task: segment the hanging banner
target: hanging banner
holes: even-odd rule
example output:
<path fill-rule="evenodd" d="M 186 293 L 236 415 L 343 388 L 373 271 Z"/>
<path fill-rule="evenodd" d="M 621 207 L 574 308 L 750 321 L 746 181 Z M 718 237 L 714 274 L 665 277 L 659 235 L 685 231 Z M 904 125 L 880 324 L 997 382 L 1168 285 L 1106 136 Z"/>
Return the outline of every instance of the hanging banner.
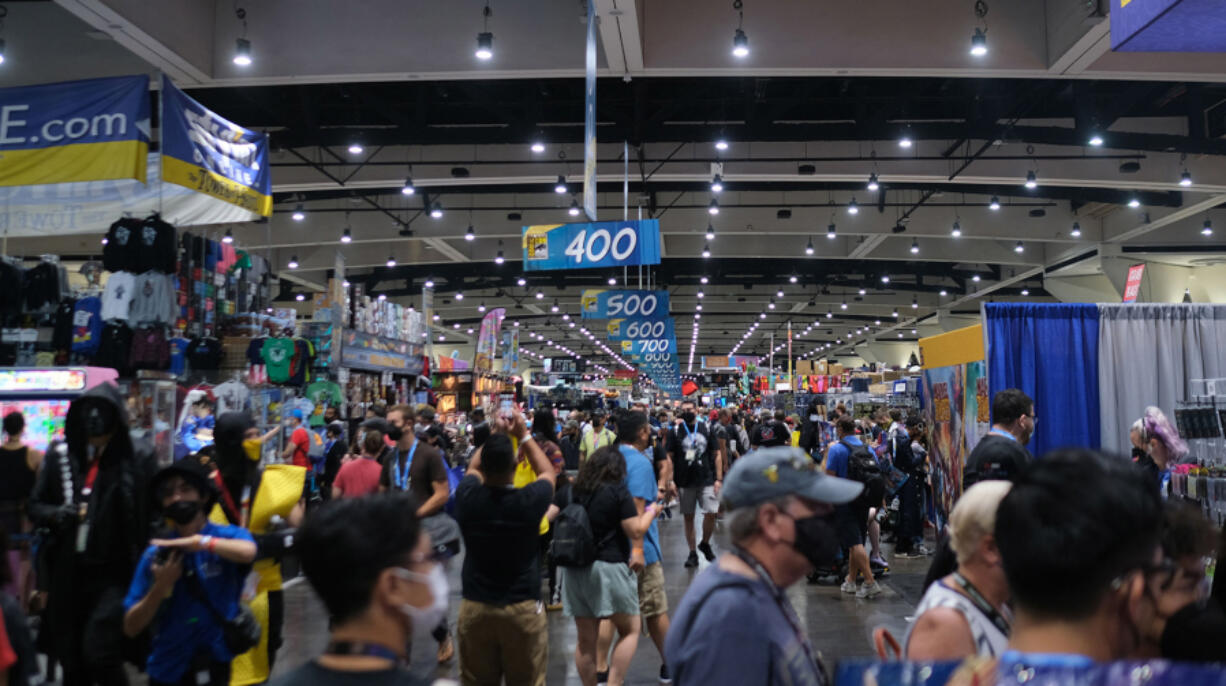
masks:
<path fill-rule="evenodd" d="M 585 52 L 585 105 L 584 128 L 584 163 L 583 200 L 585 215 L 593 222 L 597 220 L 596 175 L 596 161 L 597 157 L 595 112 L 596 108 L 596 76 L 597 64 L 596 21 L 593 0 L 587 3 L 587 28 Z"/>
<path fill-rule="evenodd" d="M 149 81 L 148 76 L 129 76 L 0 89 L 0 186 L 25 186 L 124 179 L 134 179 L 145 183 L 150 126 Z"/>
<path fill-rule="evenodd" d="M 660 236 L 658 219 L 612 222 L 598 222 L 525 226 L 522 239 L 524 271 L 599 268 L 660 264 Z"/>
<path fill-rule="evenodd" d="M 1130 266 L 1127 276 L 1125 290 L 1123 296 L 1122 302 L 1127 303 L 1133 303 L 1137 300 L 1142 281 L 1145 268 L 1145 263 Z"/>
<path fill-rule="evenodd" d="M 658 338 L 675 338 L 674 323 L 672 317 L 661 319 L 613 319 L 607 325 L 608 336 L 611 341 Z"/>
<path fill-rule="evenodd" d="M 1226 33 L 1222 32 L 1223 18 L 1221 3 L 1210 0 L 1112 0 L 1109 13 L 1111 45 L 1112 51 L 1140 52 L 1226 52 Z"/>
<path fill-rule="evenodd" d="M 615 290 L 585 290 L 581 296 L 581 313 L 583 319 L 603 319 L 635 317 L 642 318 L 662 318 L 669 313 L 669 295 L 667 291 Z"/>
<path fill-rule="evenodd" d="M 474 369 L 479 372 L 492 373 L 493 369 L 493 362 L 497 352 L 497 346 L 501 325 L 505 315 L 505 308 L 496 308 L 488 312 L 482 320 L 477 345 Z"/>
<path fill-rule="evenodd" d="M 163 179 L 233 204 L 263 216 L 270 216 L 272 212 L 271 180 L 268 162 L 268 139 L 265 134 L 247 130 L 215 114 L 179 90 L 168 77 L 162 76 L 162 127 Z"/>

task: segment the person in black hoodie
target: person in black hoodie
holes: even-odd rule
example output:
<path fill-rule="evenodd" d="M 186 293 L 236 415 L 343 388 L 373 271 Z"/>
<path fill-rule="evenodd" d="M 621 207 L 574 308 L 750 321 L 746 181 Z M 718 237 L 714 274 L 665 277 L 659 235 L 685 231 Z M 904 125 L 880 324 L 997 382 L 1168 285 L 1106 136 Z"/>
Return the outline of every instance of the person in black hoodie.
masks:
<path fill-rule="evenodd" d="M 152 447 L 143 441 L 134 443 L 129 431 L 126 403 L 115 386 L 104 383 L 71 402 L 66 418 L 65 441 L 49 448 L 28 507 L 33 522 L 51 531 L 43 552 L 49 593 L 42 628 L 42 643 L 62 666 L 65 686 L 128 684 L 123 662 L 141 660 L 139 641 L 126 641 L 122 635 L 123 597 L 152 531 L 148 494 L 156 463 Z"/>

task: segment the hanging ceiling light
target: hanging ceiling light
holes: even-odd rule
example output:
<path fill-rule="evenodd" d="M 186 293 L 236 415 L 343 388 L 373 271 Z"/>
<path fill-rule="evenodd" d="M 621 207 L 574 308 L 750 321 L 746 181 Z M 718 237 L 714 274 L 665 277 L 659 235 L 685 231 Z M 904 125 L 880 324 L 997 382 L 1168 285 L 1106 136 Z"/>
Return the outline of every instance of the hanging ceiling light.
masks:
<path fill-rule="evenodd" d="M 483 301 L 482 301 L 477 308 L 479 312 L 483 312 L 482 313 L 486 311 L 486 307 Z"/>
<path fill-rule="evenodd" d="M 1089 137 L 1088 142 L 1089 145 L 1095 147 L 1100 147 L 1104 144 L 1104 140 L 1102 136 L 1096 133 L 1094 133 Z"/>
<path fill-rule="evenodd" d="M 1016 244 L 1014 248 L 1015 253 L 1020 254 L 1024 252 L 1024 247 L 1023 242 L 1019 240 Z"/>
<path fill-rule="evenodd" d="M 826 317 L 827 319 L 831 319 L 833 316 L 832 310 L 827 310 Z"/>
<path fill-rule="evenodd" d="M 505 262 L 505 258 L 501 247 L 497 252 L 496 256 L 494 260 L 495 264 L 501 265 Z"/>
<path fill-rule="evenodd" d="M 352 242 L 352 233 L 350 228 L 348 227 L 343 229 L 340 239 L 340 242 L 344 244 L 348 244 Z"/>
<path fill-rule="evenodd" d="M 242 38 L 236 39 L 236 46 L 234 55 L 232 61 L 236 66 L 246 67 L 252 65 L 251 50 L 251 44 L 249 40 Z"/>
<path fill-rule="evenodd" d="M 830 223 L 827 228 L 826 237 L 829 239 L 834 239 L 836 236 L 836 226 L 834 223 Z"/>
<path fill-rule="evenodd" d="M 389 268 L 395 267 L 397 263 L 394 257 L 389 255 L 385 265 Z"/>
<path fill-rule="evenodd" d="M 355 155 L 359 155 L 363 153 L 364 149 L 363 145 L 359 142 L 355 141 L 350 144 L 347 149 L 350 154 Z"/>
<path fill-rule="evenodd" d="M 777 297 L 781 299 L 785 296 L 783 289 L 779 289 L 776 294 L 776 298 Z"/>
<path fill-rule="evenodd" d="M 401 191 L 402 194 L 407 195 L 413 195 L 415 192 L 415 187 L 411 177 L 406 177 L 403 185 Z"/>
<path fill-rule="evenodd" d="M 848 306 L 846 300 L 843 300 L 841 304 L 841 310 L 847 310 Z"/>
<path fill-rule="evenodd" d="M 981 28 L 975 28 L 971 41 L 970 55 L 977 57 L 984 57 L 988 52 L 986 34 Z"/>
<path fill-rule="evenodd" d="M 563 175 L 558 175 L 555 185 L 554 191 L 558 194 L 563 194 L 567 193 L 568 189 L 566 180 Z"/>
<path fill-rule="evenodd" d="M 913 241 L 910 250 L 911 254 L 919 254 L 920 250 L 918 240 L 913 238 Z"/>
<path fill-rule="evenodd" d="M 710 241 L 715 239 L 715 231 L 712 224 L 709 223 L 706 231 L 705 236 L 706 240 Z"/>
<path fill-rule="evenodd" d="M 544 153 L 546 149 L 545 143 L 542 140 L 538 139 L 532 141 L 530 145 L 530 149 L 532 153 L 539 154 Z"/>
<path fill-rule="evenodd" d="M 1025 181 L 1024 186 L 1028 189 L 1033 189 L 1037 187 L 1037 175 L 1035 171 L 1031 170 L 1027 172 Z"/>
<path fill-rule="evenodd" d="M 558 300 L 556 298 L 554 302 L 551 306 L 550 311 L 553 313 L 557 313 L 560 309 Z"/>
<path fill-rule="evenodd" d="M 709 214 L 714 215 L 719 215 L 720 209 L 718 202 L 715 198 L 712 198 L 709 204 L 708 209 Z"/>
<path fill-rule="evenodd" d="M 702 257 L 707 258 L 711 257 L 711 252 L 709 246 L 709 244 L 705 244 L 702 253 Z"/>
<path fill-rule="evenodd" d="M 464 297 L 463 293 L 457 291 L 454 296 L 454 300 L 461 301 L 465 298 Z"/>
<path fill-rule="evenodd" d="M 1204 221 L 1203 226 L 1201 231 L 1202 235 L 1206 236 L 1210 236 L 1213 234 L 1213 230 L 1211 220 L 1207 218 Z"/>
<path fill-rule="evenodd" d="M 997 211 L 1001 209 L 1001 204 L 997 196 L 992 196 L 989 205 L 989 209 L 993 211 Z"/>
<path fill-rule="evenodd" d="M 464 238 L 467 242 L 471 242 L 475 240 L 476 236 L 474 227 L 470 224 L 468 227 Z"/>
<path fill-rule="evenodd" d="M 813 243 L 812 238 L 810 237 L 806 246 L 805 251 L 806 255 L 812 255 L 816 252 Z"/>
<path fill-rule="evenodd" d="M 296 255 L 292 255 L 287 265 L 289 269 L 293 270 L 298 268 L 299 264 Z"/>
<path fill-rule="evenodd" d="M 537 291 L 534 296 L 536 300 L 537 299 L 540 300 L 544 298 L 544 295 L 542 291 Z"/>
<path fill-rule="evenodd" d="M 913 145 L 913 141 L 908 130 L 907 132 L 904 132 L 898 141 L 898 147 L 905 149 L 910 149 Z"/>
<path fill-rule="evenodd" d="M 882 275 L 881 278 L 881 282 L 884 284 L 888 284 L 890 281 L 890 276 L 888 275 Z"/>
<path fill-rule="evenodd" d="M 1031 294 L 1030 293 L 1029 289 L 1025 288 L 1023 288 L 1020 293 L 1023 296 L 1028 296 Z"/>
<path fill-rule="evenodd" d="M 867 190 L 872 191 L 877 191 L 879 188 L 878 177 L 875 172 L 870 174 L 867 185 Z"/>
<path fill-rule="evenodd" d="M 951 231 L 951 237 L 958 238 L 962 236 L 962 231 L 959 220 L 955 220 L 952 226 Z M 919 252 L 916 250 L 912 252 Z"/>
<path fill-rule="evenodd" d="M 572 199 L 571 205 L 568 209 L 568 214 L 571 216 L 579 216 L 581 211 L 580 207 L 575 199 Z"/>
<path fill-rule="evenodd" d="M 490 60 L 493 56 L 492 44 L 493 42 L 493 34 L 490 32 L 480 32 L 477 37 L 477 48 L 475 52 L 475 56 L 483 61 Z"/>
<path fill-rule="evenodd" d="M 853 197 L 847 205 L 847 212 L 852 215 L 858 214 L 859 210 L 858 205 L 853 195 Z"/>
<path fill-rule="evenodd" d="M 972 281 L 976 283 L 980 282 L 982 280 L 981 279 L 980 275 L 976 274 L 975 273 L 972 277 Z"/>
<path fill-rule="evenodd" d="M 729 145 L 726 139 L 719 137 L 714 143 L 715 148 L 720 151 L 724 151 L 728 149 Z"/>
<path fill-rule="evenodd" d="M 1078 222 L 1075 221 L 1072 226 L 1070 233 L 1071 238 L 1080 238 L 1082 234 L 1081 228 Z"/>
<path fill-rule="evenodd" d="M 424 288 L 430 289 L 434 288 L 435 284 L 431 278 L 427 278 L 423 284 Z"/>
<path fill-rule="evenodd" d="M 721 176 L 720 174 L 715 174 L 710 185 L 710 189 L 712 193 L 718 193 L 722 192 L 724 188 Z"/>
<path fill-rule="evenodd" d="M 944 297 L 948 295 L 948 294 L 947 290 L 943 289 L 939 292 L 939 296 Z"/>
<path fill-rule="evenodd" d="M 1130 208 L 1138 208 L 1142 205 L 1139 199 L 1135 197 L 1131 197 L 1127 203 Z"/>
<path fill-rule="evenodd" d="M 525 278 L 521 277 L 517 280 L 517 285 L 521 287 L 527 286 L 527 282 Z"/>
<path fill-rule="evenodd" d="M 443 210 L 439 202 L 435 201 L 432 205 L 430 211 L 430 216 L 435 219 L 439 219 L 443 217 Z"/>
<path fill-rule="evenodd" d="M 306 216 L 303 206 L 300 202 L 295 208 L 291 216 L 292 219 L 297 222 L 300 222 L 304 220 Z"/>
<path fill-rule="evenodd" d="M 916 309 L 918 308 L 918 304 L 917 297 L 913 295 L 913 301 L 912 299 L 911 307 L 912 309 Z"/>
<path fill-rule="evenodd" d="M 776 302 L 775 298 L 772 297 L 769 302 L 768 304 L 768 308 L 772 310 L 776 309 Z"/>
<path fill-rule="evenodd" d="M 798 281 L 798 277 L 794 274 L 789 277 L 789 282 L 795 285 Z"/>
<path fill-rule="evenodd" d="M 892 315 L 894 318 L 898 318 L 899 316 L 898 310 L 895 308 L 892 313 Z"/>
<path fill-rule="evenodd" d="M 734 33 L 732 54 L 736 57 L 741 58 L 746 58 L 749 54 L 748 41 L 747 36 L 743 30 L 739 28 Z"/>
<path fill-rule="evenodd" d="M 610 277 L 607 281 L 608 285 L 613 286 L 617 285 L 617 281 L 615 277 Z"/>
<path fill-rule="evenodd" d="M 1183 187 L 1187 187 L 1191 186 L 1193 182 L 1192 177 L 1189 171 L 1186 168 L 1182 173 L 1180 178 L 1179 185 Z"/>
<path fill-rule="evenodd" d="M 862 296 L 866 295 L 866 289 L 862 288 L 861 287 L 858 291 L 858 295 Z"/>
<path fill-rule="evenodd" d="M 305 295 L 301 293 L 297 293 L 295 297 L 295 301 L 301 302 L 305 300 Z"/>
<path fill-rule="evenodd" d="M 231 229 L 227 228 L 227 229 L 221 241 L 226 244 L 231 244 L 235 241 Z"/>

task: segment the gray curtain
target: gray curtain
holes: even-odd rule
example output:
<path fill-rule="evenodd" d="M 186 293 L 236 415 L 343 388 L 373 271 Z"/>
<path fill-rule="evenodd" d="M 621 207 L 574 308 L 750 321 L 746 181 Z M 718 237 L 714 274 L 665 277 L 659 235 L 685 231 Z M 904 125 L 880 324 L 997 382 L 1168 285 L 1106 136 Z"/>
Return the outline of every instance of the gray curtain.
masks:
<path fill-rule="evenodd" d="M 1149 404 L 1157 406 L 1174 421 L 1172 413 L 1178 401 L 1189 399 L 1192 392 L 1204 392 L 1190 380 L 1226 377 L 1226 305 L 1176 304 L 1102 304 L 1100 308 L 1099 357 L 1099 380 L 1102 449 L 1127 455 L 1131 449 L 1128 434 L 1131 426 Z"/>

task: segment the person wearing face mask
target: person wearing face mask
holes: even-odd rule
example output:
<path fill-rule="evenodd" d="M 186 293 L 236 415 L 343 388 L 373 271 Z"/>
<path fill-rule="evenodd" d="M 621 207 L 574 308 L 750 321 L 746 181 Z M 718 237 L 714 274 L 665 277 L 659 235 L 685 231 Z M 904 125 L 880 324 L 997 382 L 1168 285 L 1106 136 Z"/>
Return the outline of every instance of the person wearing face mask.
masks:
<path fill-rule="evenodd" d="M 992 413 L 993 424 L 990 432 L 979 441 L 968 458 L 964 469 L 963 486 L 964 491 L 979 480 L 1011 480 L 1033 459 L 1025 447 L 1034 433 L 1036 418 L 1034 404 L 1030 397 L 1019 389 L 1005 389 L 995 394 L 992 403 Z"/>
<path fill-rule="evenodd" d="M 156 465 L 151 445 L 131 439 L 126 402 L 113 385 L 103 383 L 71 402 L 65 421 L 65 441 L 50 447 L 37 478 L 28 508 L 33 521 L 51 532 L 41 556 L 47 567 L 48 604 L 44 613 L 42 642 L 64 670 L 64 684 L 127 684 L 123 659 L 144 659 L 133 652 L 136 643 L 123 640 L 123 598 L 150 536 L 149 487 Z"/>
<path fill-rule="evenodd" d="M 1147 473 L 1159 489 L 1164 499 L 1169 493 L 1170 467 L 1188 454 L 1187 444 L 1182 440 L 1175 428 L 1159 408 L 1151 406 L 1146 408 L 1145 414 L 1134 423 L 1131 434 L 1136 435 L 1143 451 L 1136 461 L 1137 466 Z"/>
<path fill-rule="evenodd" d="M 269 686 L 347 686 L 360 683 L 375 686 L 423 686 L 428 683 L 408 671 L 408 646 L 414 637 L 427 637 L 447 613 L 449 592 L 446 573 L 414 512 L 416 507 L 410 494 L 386 493 L 363 498 L 331 501 L 310 514 L 299 531 L 297 549 L 304 575 L 324 605 L 331 620 L 328 642 L 320 656 L 271 681 Z"/>
<path fill-rule="evenodd" d="M 950 515 L 951 544 L 957 556 L 958 566 L 954 572 L 930 585 L 916 608 L 916 618 L 903 642 L 904 658 L 912 660 L 956 660 L 971 656 L 998 656 L 1005 651 L 1011 628 L 1012 614 L 1007 605 L 1009 591 L 994 536 L 997 508 L 1011 487 L 1010 482 L 990 480 L 975 484 L 957 502 Z"/>
<path fill-rule="evenodd" d="M 719 506 L 718 500 L 723 478 L 723 461 L 707 426 L 697 422 L 694 401 L 687 400 L 682 403 L 680 419 L 670 432 L 667 449 L 674 471 L 675 482 L 680 488 L 681 512 L 683 516 L 685 537 L 689 546 L 689 554 L 684 567 L 694 568 L 700 565 L 697 554 L 700 550 L 708 561 L 714 561 L 715 555 L 710 545 Z M 695 518 L 700 502 L 704 517 L 701 543 L 696 542 Z"/>
<path fill-rule="evenodd" d="M 280 431 L 278 427 L 261 436 L 249 415 L 242 412 L 226 412 L 217 419 L 215 431 L 215 457 L 218 468 L 214 478 L 219 488 L 219 497 L 209 514 L 210 522 L 240 526 L 251 532 L 258 551 L 251 571 L 259 578 L 249 605 L 263 629 L 259 644 L 233 661 L 231 682 L 233 686 L 261 683 L 267 680 L 282 642 L 284 613 L 281 560 L 293 544 L 295 530 L 305 513 L 306 468 L 287 464 L 271 464 L 261 468 L 263 445 Z"/>
<path fill-rule="evenodd" d="M 833 505 L 849 502 L 858 496 L 864 485 L 822 473 L 807 454 L 798 449 L 785 446 L 761 449 L 739 459 L 731 470 L 722 495 L 733 552 L 726 553 L 694 579 L 676 611 L 666 642 L 667 663 L 677 684 L 703 684 L 824 685 L 830 682 L 819 657 L 785 592 L 815 568 L 829 566 L 839 553 L 839 542 L 833 521 Z"/>
<path fill-rule="evenodd" d="M 216 501 L 219 492 L 206 467 L 196 460 L 183 459 L 157 472 L 152 485 L 153 496 L 163 516 L 169 521 L 174 538 L 153 539 L 141 559 L 125 598 L 124 635 L 134 638 L 157 621 L 146 669 L 152 686 L 179 684 L 200 656 L 207 658 L 211 686 L 226 686 L 230 680 L 230 663 L 234 657 L 226 644 L 220 619 L 231 619 L 239 612 L 238 603 L 244 580 L 256 555 L 256 543 L 247 531 L 238 526 L 213 524 L 207 520 L 207 512 Z"/>
<path fill-rule="evenodd" d="M 597 409 L 592 412 L 591 428 L 584 434 L 580 443 L 580 460 L 581 464 L 597 450 L 613 445 L 616 439 L 615 434 L 605 426 L 607 415 L 603 409 Z"/>

